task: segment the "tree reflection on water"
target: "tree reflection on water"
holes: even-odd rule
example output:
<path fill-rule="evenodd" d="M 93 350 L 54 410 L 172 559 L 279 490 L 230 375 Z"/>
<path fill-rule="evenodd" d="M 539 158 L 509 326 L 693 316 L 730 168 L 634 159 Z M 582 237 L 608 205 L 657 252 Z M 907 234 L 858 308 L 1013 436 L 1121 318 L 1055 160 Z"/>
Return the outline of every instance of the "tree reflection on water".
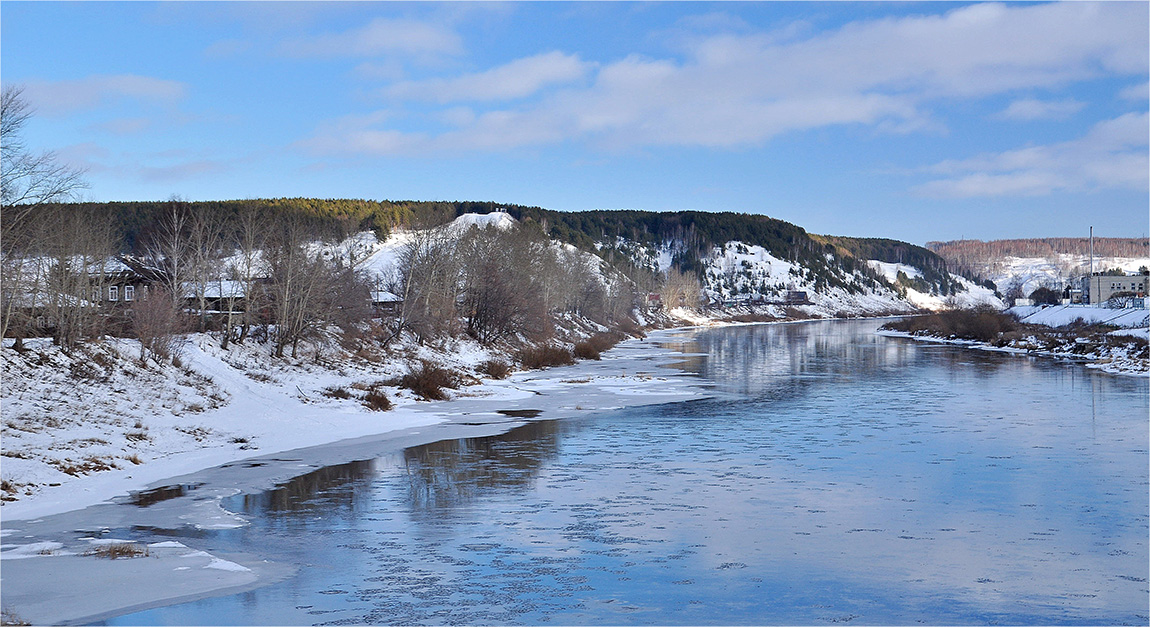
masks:
<path fill-rule="evenodd" d="M 498 436 L 447 440 L 405 449 L 402 455 L 402 475 L 407 481 L 408 504 L 413 513 L 435 515 L 449 513 L 451 509 L 470 503 L 486 494 L 501 494 L 529 489 L 543 465 L 558 455 L 560 428 L 557 421 L 531 422 Z M 242 495 L 242 512 L 249 514 L 285 515 L 349 513 L 355 509 L 357 497 L 371 488 L 380 460 L 362 460 L 320 468 L 294 478 L 268 491 Z"/>
<path fill-rule="evenodd" d="M 530 423 L 494 437 L 447 440 L 410 448 L 403 452 L 408 481 L 409 503 L 413 513 L 443 514 L 454 508 L 470 503 L 486 494 L 516 492 L 530 488 L 544 464 L 558 455 L 560 428 L 558 421 L 541 421 Z"/>
<path fill-rule="evenodd" d="M 358 489 L 364 486 L 363 480 L 374 473 L 375 460 L 361 460 L 338 465 L 323 467 L 303 475 L 298 476 L 270 490 L 255 494 L 245 494 L 242 498 L 242 512 L 250 514 L 265 513 L 270 515 L 320 512 L 334 509 L 352 509 Z"/>

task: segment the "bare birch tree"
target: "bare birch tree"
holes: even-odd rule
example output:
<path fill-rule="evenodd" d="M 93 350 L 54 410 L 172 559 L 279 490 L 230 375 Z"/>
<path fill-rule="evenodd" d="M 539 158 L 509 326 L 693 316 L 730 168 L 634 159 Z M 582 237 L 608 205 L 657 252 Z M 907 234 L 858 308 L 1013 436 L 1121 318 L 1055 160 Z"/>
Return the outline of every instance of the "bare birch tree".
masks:
<path fill-rule="evenodd" d="M 79 190 L 86 187 L 82 171 L 59 163 L 55 154 L 46 151 L 37 155 L 29 152 L 21 135 L 22 128 L 32 114 L 19 86 L 4 87 L 0 101 L 0 337 L 6 337 L 12 330 L 17 330 L 15 348 L 22 349 L 23 335 L 30 321 L 25 314 L 35 311 L 43 295 L 41 289 L 46 279 L 43 257 L 38 255 L 39 227 L 44 221 L 34 219 L 36 212 L 43 204 L 68 200 Z"/>

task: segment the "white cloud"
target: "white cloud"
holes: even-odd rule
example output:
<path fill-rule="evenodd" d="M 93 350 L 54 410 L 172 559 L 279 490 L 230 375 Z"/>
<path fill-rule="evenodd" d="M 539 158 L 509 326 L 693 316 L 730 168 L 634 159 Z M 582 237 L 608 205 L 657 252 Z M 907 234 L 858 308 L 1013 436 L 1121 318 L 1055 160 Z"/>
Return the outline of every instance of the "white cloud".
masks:
<path fill-rule="evenodd" d="M 428 100 L 442 103 L 460 101 L 493 101 L 515 99 L 529 96 L 550 85 L 569 83 L 582 79 L 594 65 L 580 60 L 577 55 L 567 55 L 557 51 L 515 60 L 507 64 L 479 73 L 469 74 L 447 79 L 438 78 L 419 81 L 407 81 L 394 84 L 382 91 L 386 96 L 399 99 Z"/>
<path fill-rule="evenodd" d="M 1046 101 L 1034 99 L 1020 99 L 1012 102 L 1007 108 L 996 115 L 998 119 L 1025 121 L 1029 121 L 1045 119 L 1066 119 L 1084 108 L 1085 103 L 1071 99 L 1054 101 Z"/>
<path fill-rule="evenodd" d="M 28 81 L 25 85 L 24 95 L 38 115 L 59 116 L 99 106 L 112 99 L 123 98 L 164 102 L 173 102 L 183 98 L 187 90 L 186 84 L 180 82 L 135 75 L 95 75 L 83 79 L 58 81 Z"/>
<path fill-rule="evenodd" d="M 405 19 L 377 18 L 363 27 L 337 33 L 327 33 L 315 37 L 298 39 L 286 42 L 281 47 L 282 51 L 292 56 L 305 57 L 373 57 L 396 53 L 417 56 L 454 55 L 462 51 L 462 42 L 455 32 L 433 24 Z"/>
<path fill-rule="evenodd" d="M 223 39 L 215 42 L 206 47 L 203 52 L 205 57 L 211 59 L 225 59 L 238 56 L 250 50 L 252 46 L 252 42 L 248 40 L 236 39 Z"/>
<path fill-rule="evenodd" d="M 119 118 L 93 125 L 91 128 L 116 135 L 128 135 L 140 133 L 153 125 L 153 121 L 148 118 Z"/>
<path fill-rule="evenodd" d="M 1131 100 L 1145 100 L 1150 99 L 1150 82 L 1130 86 L 1121 90 L 1119 96 L 1124 99 Z"/>
<path fill-rule="evenodd" d="M 933 100 L 975 98 L 1016 90 L 1051 88 L 1099 76 L 1141 74 L 1147 72 L 1147 7 L 1141 3 L 1061 3 L 1015 6 L 979 4 L 957 8 L 944 14 L 863 21 L 803 38 L 761 34 L 718 34 L 692 39 L 683 60 L 630 56 L 599 66 L 587 85 L 575 84 L 588 65 L 558 52 L 522 59 L 485 72 L 435 80 L 397 83 L 388 90 L 391 95 L 445 102 L 495 102 L 537 92 L 549 81 L 562 87 L 535 102 L 479 113 L 465 126 L 409 133 L 375 124 L 315 141 L 331 146 L 375 146 L 374 153 L 494 150 L 578 140 L 612 148 L 670 145 L 735 147 L 759 145 L 783 133 L 836 125 L 866 125 L 882 132 L 905 132 L 938 127 L 928 116 L 925 105 Z M 1062 113 L 1076 106 L 1071 100 L 1047 105 L 1045 114 Z M 376 139 L 384 132 L 388 141 L 360 141 L 357 132 Z"/>
<path fill-rule="evenodd" d="M 1147 113 L 1129 113 L 1114 119 L 1098 123 L 1084 136 L 1078 139 L 1055 144 L 1028 147 L 1005 152 L 981 155 L 970 159 L 945 161 L 926 168 L 929 173 L 946 176 L 918 186 L 913 191 L 922 196 L 945 198 L 958 198 L 1012 196 L 1043 196 L 1059 191 L 1092 191 L 1102 189 L 1127 189 L 1145 192 L 1150 186 L 1150 124 Z"/>

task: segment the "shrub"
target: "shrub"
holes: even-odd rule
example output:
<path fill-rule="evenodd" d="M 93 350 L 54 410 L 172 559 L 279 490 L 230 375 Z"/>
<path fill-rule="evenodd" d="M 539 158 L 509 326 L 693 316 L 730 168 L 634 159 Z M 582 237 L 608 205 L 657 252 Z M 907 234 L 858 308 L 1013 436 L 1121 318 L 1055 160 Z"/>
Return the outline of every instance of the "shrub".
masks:
<path fill-rule="evenodd" d="M 556 366 L 569 365 L 574 363 L 574 359 L 570 351 L 564 347 L 552 346 L 540 346 L 520 350 L 517 355 L 517 361 L 526 369 L 538 369 Z"/>
<path fill-rule="evenodd" d="M 399 380 L 399 386 L 410 390 L 425 400 L 443 400 L 447 398 L 442 388 L 456 388 L 459 384 L 458 376 L 453 372 L 429 362 L 424 361 L 419 369 L 410 372 Z"/>
<path fill-rule="evenodd" d="M 481 371 L 490 377 L 496 379 L 502 379 L 507 377 L 511 373 L 511 368 L 509 364 L 501 360 L 490 360 L 481 365 Z"/>
<path fill-rule="evenodd" d="M 939 337 L 965 339 L 987 342 L 994 342 L 1001 334 L 1010 332 L 1019 328 L 1019 322 L 1013 317 L 990 308 L 979 308 L 947 311 L 934 314 L 906 318 L 885 324 L 883 328 L 901 331 L 913 334 L 925 334 Z"/>
<path fill-rule="evenodd" d="M 392 403 L 382 391 L 374 390 L 367 393 L 364 397 L 363 402 L 364 406 L 373 411 L 386 411 L 392 409 Z"/>
<path fill-rule="evenodd" d="M 600 351 L 596 349 L 594 345 L 589 341 L 582 341 L 574 344 L 574 356 L 579 359 L 599 360 L 601 357 Z"/>

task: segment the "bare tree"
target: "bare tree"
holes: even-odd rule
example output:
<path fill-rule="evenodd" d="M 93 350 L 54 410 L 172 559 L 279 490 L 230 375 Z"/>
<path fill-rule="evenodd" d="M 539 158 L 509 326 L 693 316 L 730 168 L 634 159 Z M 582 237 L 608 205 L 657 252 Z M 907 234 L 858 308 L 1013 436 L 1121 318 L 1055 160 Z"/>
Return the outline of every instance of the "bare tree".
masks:
<path fill-rule="evenodd" d="M 220 212 L 202 206 L 193 211 L 189 212 L 187 245 L 188 251 L 188 279 L 186 293 L 194 298 L 197 306 L 198 331 L 202 332 L 207 329 L 208 311 L 208 291 L 213 284 L 220 286 L 226 274 L 221 261 L 224 256 L 222 248 L 225 225 L 224 215 Z"/>
<path fill-rule="evenodd" d="M 141 364 L 145 364 L 149 356 L 157 361 L 172 357 L 175 352 L 177 334 L 183 330 L 184 318 L 181 311 L 175 307 L 173 298 L 160 286 L 148 291 L 133 307 L 131 319 L 132 329 L 141 345 L 140 360 Z"/>
<path fill-rule="evenodd" d="M 445 228 L 413 230 L 411 238 L 400 254 L 398 268 L 402 302 L 400 321 L 401 326 L 411 330 L 421 343 L 435 337 L 454 335 L 457 316 L 456 307 L 460 284 L 460 267 L 458 257 L 455 253 L 455 241 Z"/>
<path fill-rule="evenodd" d="M 40 235 L 38 227 L 43 221 L 34 219 L 36 211 L 44 204 L 70 199 L 76 191 L 86 187 L 81 171 L 58 163 L 55 155 L 49 151 L 35 156 L 27 150 L 20 132 L 33 113 L 22 96 L 23 88 L 16 86 L 4 87 L 0 101 L 0 261 L 0 338 L 17 329 L 15 348 L 21 349 L 23 333 L 29 322 L 25 314 L 35 311 L 42 297 L 41 288 L 46 276 L 42 257 L 36 256 L 36 246 Z"/>
<path fill-rule="evenodd" d="M 50 220 L 53 227 L 44 237 L 45 252 L 51 260 L 44 291 L 47 314 L 54 324 L 54 342 L 67 349 L 74 347 L 81 339 L 102 334 L 103 317 L 102 304 L 107 296 L 107 273 L 115 251 L 114 229 L 108 216 L 70 206 L 56 206 L 49 209 L 52 213 Z"/>
<path fill-rule="evenodd" d="M 190 277 L 191 259 L 191 249 L 188 232 L 190 219 L 190 213 L 185 203 L 177 197 L 172 197 L 158 222 L 150 240 L 146 244 L 146 254 L 151 265 L 161 271 L 164 292 L 172 299 L 174 308 L 182 311 L 185 286 Z"/>
<path fill-rule="evenodd" d="M 697 278 L 693 275 L 684 273 L 671 266 L 667 271 L 660 292 L 660 298 L 665 308 L 670 309 L 680 307 L 691 309 L 697 308 L 702 300 L 702 288 Z"/>
<path fill-rule="evenodd" d="M 241 344 L 248 336 L 253 325 L 257 323 L 260 313 L 267 304 L 266 294 L 258 280 L 268 273 L 263 257 L 263 251 L 267 243 L 267 236 L 270 226 L 265 214 L 255 205 L 247 204 L 241 210 L 237 219 L 236 235 L 238 239 L 235 260 L 231 268 L 232 279 L 237 283 L 236 292 L 242 293 L 244 301 L 239 323 L 239 331 L 234 339 Z M 228 305 L 228 331 L 229 331 L 236 298 L 232 298 L 227 301 Z M 226 348 L 231 333 L 225 332 L 221 347 Z"/>
<path fill-rule="evenodd" d="M 18 211 L 28 211 L 36 206 L 69 198 L 76 191 L 86 187 L 82 171 L 59 163 L 55 153 L 46 152 L 36 155 L 29 152 L 24 144 L 20 132 L 32 113 L 23 95 L 23 88 L 18 86 L 4 87 L 0 101 L 0 193 L 0 205 Z"/>

